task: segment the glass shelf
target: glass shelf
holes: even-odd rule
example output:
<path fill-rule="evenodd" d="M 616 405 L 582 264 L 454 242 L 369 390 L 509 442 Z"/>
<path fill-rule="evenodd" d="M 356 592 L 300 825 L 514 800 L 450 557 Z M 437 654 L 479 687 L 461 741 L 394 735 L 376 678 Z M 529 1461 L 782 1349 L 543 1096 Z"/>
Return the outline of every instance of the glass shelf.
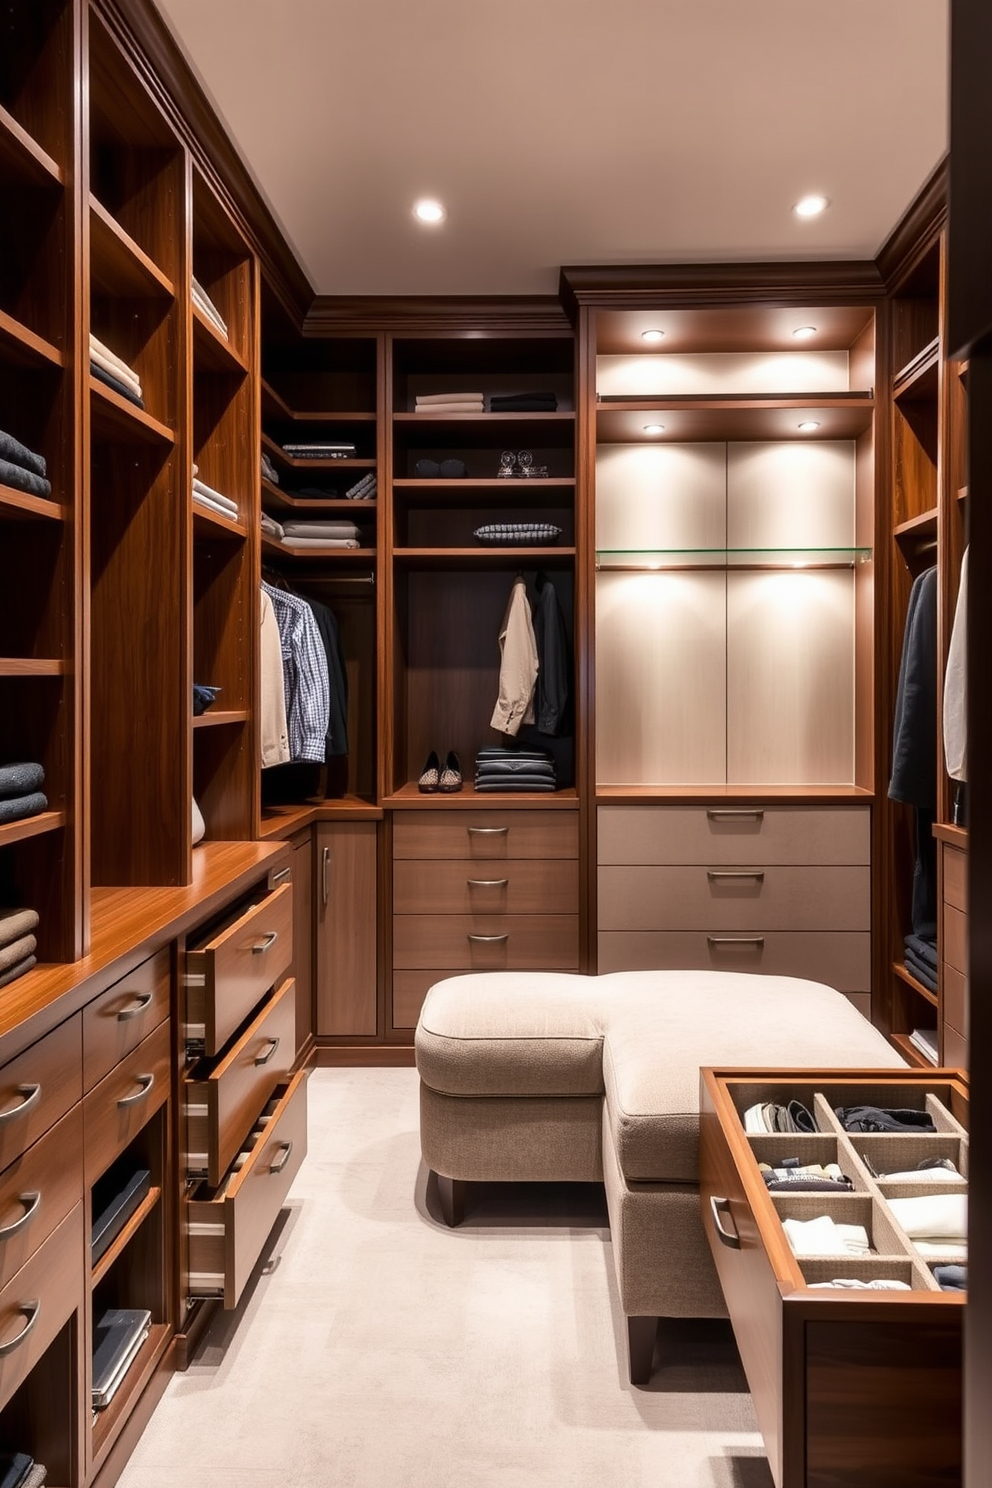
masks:
<path fill-rule="evenodd" d="M 873 551 L 868 547 L 796 547 L 792 548 L 692 548 L 596 550 L 596 570 L 646 572 L 679 569 L 718 569 L 735 568 L 789 570 L 804 569 L 847 569 L 870 560 Z"/>

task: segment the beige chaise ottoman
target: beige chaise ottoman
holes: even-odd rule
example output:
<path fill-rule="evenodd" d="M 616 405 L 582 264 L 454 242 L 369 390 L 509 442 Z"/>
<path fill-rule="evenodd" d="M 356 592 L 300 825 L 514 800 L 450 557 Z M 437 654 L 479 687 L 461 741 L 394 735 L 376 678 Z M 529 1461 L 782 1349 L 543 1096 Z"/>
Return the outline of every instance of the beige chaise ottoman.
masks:
<path fill-rule="evenodd" d="M 619 1297 L 627 1321 L 632 1382 L 649 1377 L 658 1318 L 724 1316 L 726 1310 L 699 1216 L 699 1071 L 702 1066 L 897 1068 L 904 1061 L 841 994 L 821 984 L 790 978 L 727 973 L 657 971 L 587 977 L 578 974 L 492 973 L 453 977 L 435 984 L 424 1003 L 415 1038 L 421 1100 L 421 1141 L 424 1160 L 437 1176 L 445 1220 L 454 1225 L 463 1217 L 467 1183 L 490 1181 L 604 1181 Z"/>

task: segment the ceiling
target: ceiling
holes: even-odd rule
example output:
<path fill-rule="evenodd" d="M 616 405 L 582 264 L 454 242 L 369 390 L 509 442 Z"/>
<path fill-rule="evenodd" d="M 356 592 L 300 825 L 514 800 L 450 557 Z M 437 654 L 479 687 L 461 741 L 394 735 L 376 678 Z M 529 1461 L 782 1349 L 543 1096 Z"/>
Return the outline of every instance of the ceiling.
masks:
<path fill-rule="evenodd" d="M 326 0 L 156 0 L 318 292 L 327 295 L 526 294 L 555 292 L 559 265 L 872 257 L 947 148 L 947 0 Z M 429 229 L 413 220 L 411 205 L 418 196 L 438 197 L 449 211 L 446 223 Z M 792 214 L 793 202 L 812 191 L 831 200 L 822 218 L 803 222 Z"/>

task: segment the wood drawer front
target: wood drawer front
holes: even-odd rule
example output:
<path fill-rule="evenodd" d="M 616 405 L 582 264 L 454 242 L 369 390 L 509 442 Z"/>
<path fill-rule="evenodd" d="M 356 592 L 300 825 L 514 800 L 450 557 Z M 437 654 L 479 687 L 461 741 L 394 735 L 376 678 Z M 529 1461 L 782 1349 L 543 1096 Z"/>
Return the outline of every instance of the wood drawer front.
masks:
<path fill-rule="evenodd" d="M 67 1113 L 82 1097 L 82 1049 L 81 1016 L 76 1014 L 0 1069 L 0 1170 L 6 1167 Z"/>
<path fill-rule="evenodd" d="M 941 968 L 942 1008 L 944 1020 L 967 1040 L 969 1034 L 968 982 L 965 975 L 945 962 Z"/>
<path fill-rule="evenodd" d="M 293 887 L 290 881 L 258 901 L 205 946 L 187 953 L 185 973 L 187 1021 L 186 1038 L 203 1037 L 207 1055 L 216 1055 L 262 997 L 270 990 L 289 968 L 293 954 Z"/>
<path fill-rule="evenodd" d="M 598 934 L 598 970 L 600 974 L 630 970 L 672 969 L 734 971 L 796 977 L 825 983 L 843 992 L 871 990 L 870 934 L 861 932 L 767 932 L 750 935 L 746 932 L 717 932 L 607 932 Z"/>
<path fill-rule="evenodd" d="M 714 806 L 707 807 L 600 807 L 598 814 L 598 860 L 601 865 L 728 865 L 763 866 L 770 865 L 870 865 L 870 810 L 859 806 L 801 807 L 764 806 L 752 809 Z"/>
<path fill-rule="evenodd" d="M 395 859 L 469 859 L 578 858 L 578 814 L 573 812 L 509 811 L 459 811 L 398 812 L 394 814 L 393 855 Z"/>
<path fill-rule="evenodd" d="M 164 949 L 138 966 L 132 973 L 116 982 L 82 1010 L 84 1089 L 88 1091 L 102 1079 L 155 1028 L 170 1015 L 170 958 L 168 950 Z"/>
<path fill-rule="evenodd" d="M 83 1197 L 83 1138 L 82 1105 L 78 1102 L 51 1130 L 0 1174 L 0 1288 L 20 1269 Z"/>
<path fill-rule="evenodd" d="M 171 1073 L 171 1024 L 167 1022 L 158 1027 L 96 1087 L 86 1096 L 83 1104 L 86 1184 L 91 1184 L 104 1172 L 169 1096 Z"/>
<path fill-rule="evenodd" d="M 578 916 L 572 915 L 485 916 L 480 915 L 400 915 L 393 918 L 393 967 L 408 969 L 427 967 L 460 970 L 578 970 Z"/>
<path fill-rule="evenodd" d="M 296 980 L 287 979 L 261 1009 L 255 1019 L 204 1079 L 192 1078 L 185 1081 L 187 1153 L 188 1171 L 205 1174 L 211 1186 L 218 1186 L 275 1087 L 287 1079 L 296 1058 Z"/>
<path fill-rule="evenodd" d="M 394 970 L 392 977 L 392 1026 L 397 1029 L 414 1029 L 418 1022 L 422 1006 L 429 990 L 437 982 L 460 973 L 437 967 L 406 970 Z"/>
<path fill-rule="evenodd" d="M 225 1195 L 211 1199 L 194 1199 L 188 1203 L 189 1289 L 192 1296 L 222 1296 L 227 1309 L 235 1308 L 307 1151 L 306 1071 L 300 1071 L 283 1091 L 276 1112 L 241 1170 L 233 1177 Z"/>
<path fill-rule="evenodd" d="M 967 914 L 967 853 L 944 842 L 942 846 L 943 887 L 943 901 Z"/>
<path fill-rule="evenodd" d="M 84 1256 L 89 1252 L 84 1240 L 83 1204 L 77 1204 L 0 1292 L 0 1344 L 6 1345 L 21 1337 L 21 1341 L 8 1353 L 0 1356 L 0 1409 L 4 1408 L 14 1393 L 55 1338 L 75 1310 L 82 1312 L 84 1284 Z"/>
<path fill-rule="evenodd" d="M 968 918 L 966 914 L 945 902 L 943 907 L 942 926 L 941 959 L 954 969 L 966 976 L 968 971 Z"/>
<path fill-rule="evenodd" d="M 865 867 L 814 867 L 725 868 L 636 866 L 599 868 L 598 923 L 602 930 L 815 930 L 869 931 L 871 922 L 870 870 Z"/>
<path fill-rule="evenodd" d="M 393 865 L 393 911 L 398 914 L 575 914 L 578 910 L 578 862 L 574 859 L 525 859 L 502 861 L 498 871 L 480 872 L 464 860 L 446 861 L 400 860 Z"/>

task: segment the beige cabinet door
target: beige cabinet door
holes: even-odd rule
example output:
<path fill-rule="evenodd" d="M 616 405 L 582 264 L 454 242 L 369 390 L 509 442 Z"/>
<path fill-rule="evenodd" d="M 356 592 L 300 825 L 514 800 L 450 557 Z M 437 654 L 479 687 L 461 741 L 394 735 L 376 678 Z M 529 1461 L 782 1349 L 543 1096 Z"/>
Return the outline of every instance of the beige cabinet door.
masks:
<path fill-rule="evenodd" d="M 315 871 L 317 1004 L 317 1035 L 344 1036 L 349 1035 L 374 1036 L 377 1031 L 377 937 L 376 933 L 377 857 L 376 823 L 368 821 L 318 825 Z"/>

